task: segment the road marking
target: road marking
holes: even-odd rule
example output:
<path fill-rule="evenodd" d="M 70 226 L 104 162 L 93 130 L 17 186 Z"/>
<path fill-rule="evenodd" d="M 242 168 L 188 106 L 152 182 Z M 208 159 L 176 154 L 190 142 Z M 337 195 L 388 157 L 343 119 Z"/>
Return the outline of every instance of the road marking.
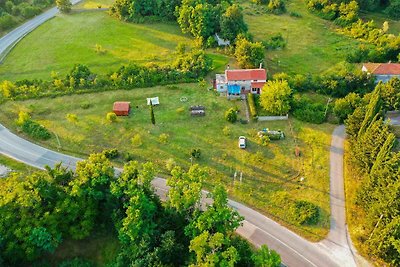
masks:
<path fill-rule="evenodd" d="M 313 266 L 318 267 L 317 265 L 316 265 L 308 259 L 298 252 L 298 251 L 291 247 L 286 244 L 278 238 L 262 229 L 250 222 L 246 220 L 243 221 L 246 222 L 250 224 L 255 228 L 266 234 L 274 239 L 292 251 L 308 262 Z"/>

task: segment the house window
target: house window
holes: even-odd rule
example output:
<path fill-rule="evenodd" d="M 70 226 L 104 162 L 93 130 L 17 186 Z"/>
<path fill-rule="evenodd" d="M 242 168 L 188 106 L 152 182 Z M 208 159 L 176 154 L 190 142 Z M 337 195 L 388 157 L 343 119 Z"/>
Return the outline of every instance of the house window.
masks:
<path fill-rule="evenodd" d="M 241 90 L 245 90 L 245 88 L 246 87 L 242 86 Z"/>
<path fill-rule="evenodd" d="M 259 88 L 252 88 L 252 92 L 257 92 L 257 89 Z"/>
<path fill-rule="evenodd" d="M 223 89 L 223 86 L 220 86 L 220 89 Z"/>

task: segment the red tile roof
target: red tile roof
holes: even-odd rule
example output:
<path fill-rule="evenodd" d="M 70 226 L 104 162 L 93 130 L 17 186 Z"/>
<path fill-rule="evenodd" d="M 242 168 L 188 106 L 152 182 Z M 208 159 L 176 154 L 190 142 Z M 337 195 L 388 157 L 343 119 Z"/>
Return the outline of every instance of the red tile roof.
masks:
<path fill-rule="evenodd" d="M 400 75 L 400 63 L 366 63 L 362 65 L 372 74 L 377 75 Z"/>
<path fill-rule="evenodd" d="M 228 81 L 243 80 L 266 80 L 266 70 L 264 69 L 241 69 L 237 70 L 226 70 L 226 77 Z"/>
<path fill-rule="evenodd" d="M 130 102 L 114 102 L 113 109 L 113 111 L 129 111 L 130 109 Z"/>
<path fill-rule="evenodd" d="M 251 87 L 254 88 L 263 88 L 263 87 L 265 84 L 265 82 L 251 82 Z"/>

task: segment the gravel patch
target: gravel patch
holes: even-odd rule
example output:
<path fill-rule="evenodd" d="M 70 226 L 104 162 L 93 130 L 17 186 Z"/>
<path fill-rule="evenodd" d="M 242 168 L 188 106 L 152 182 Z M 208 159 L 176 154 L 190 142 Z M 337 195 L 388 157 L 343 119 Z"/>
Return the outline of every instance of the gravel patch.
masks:
<path fill-rule="evenodd" d="M 0 177 L 4 177 L 8 175 L 8 173 L 12 172 L 10 171 L 12 170 L 3 165 L 0 165 Z"/>

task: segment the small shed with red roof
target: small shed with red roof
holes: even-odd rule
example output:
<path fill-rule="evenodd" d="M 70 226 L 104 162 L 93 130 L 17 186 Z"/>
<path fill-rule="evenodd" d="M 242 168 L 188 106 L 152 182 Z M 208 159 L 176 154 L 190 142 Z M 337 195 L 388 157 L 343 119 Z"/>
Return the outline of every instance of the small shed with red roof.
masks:
<path fill-rule="evenodd" d="M 130 102 L 114 102 L 113 108 L 113 112 L 118 116 L 128 116 L 130 112 Z"/>

